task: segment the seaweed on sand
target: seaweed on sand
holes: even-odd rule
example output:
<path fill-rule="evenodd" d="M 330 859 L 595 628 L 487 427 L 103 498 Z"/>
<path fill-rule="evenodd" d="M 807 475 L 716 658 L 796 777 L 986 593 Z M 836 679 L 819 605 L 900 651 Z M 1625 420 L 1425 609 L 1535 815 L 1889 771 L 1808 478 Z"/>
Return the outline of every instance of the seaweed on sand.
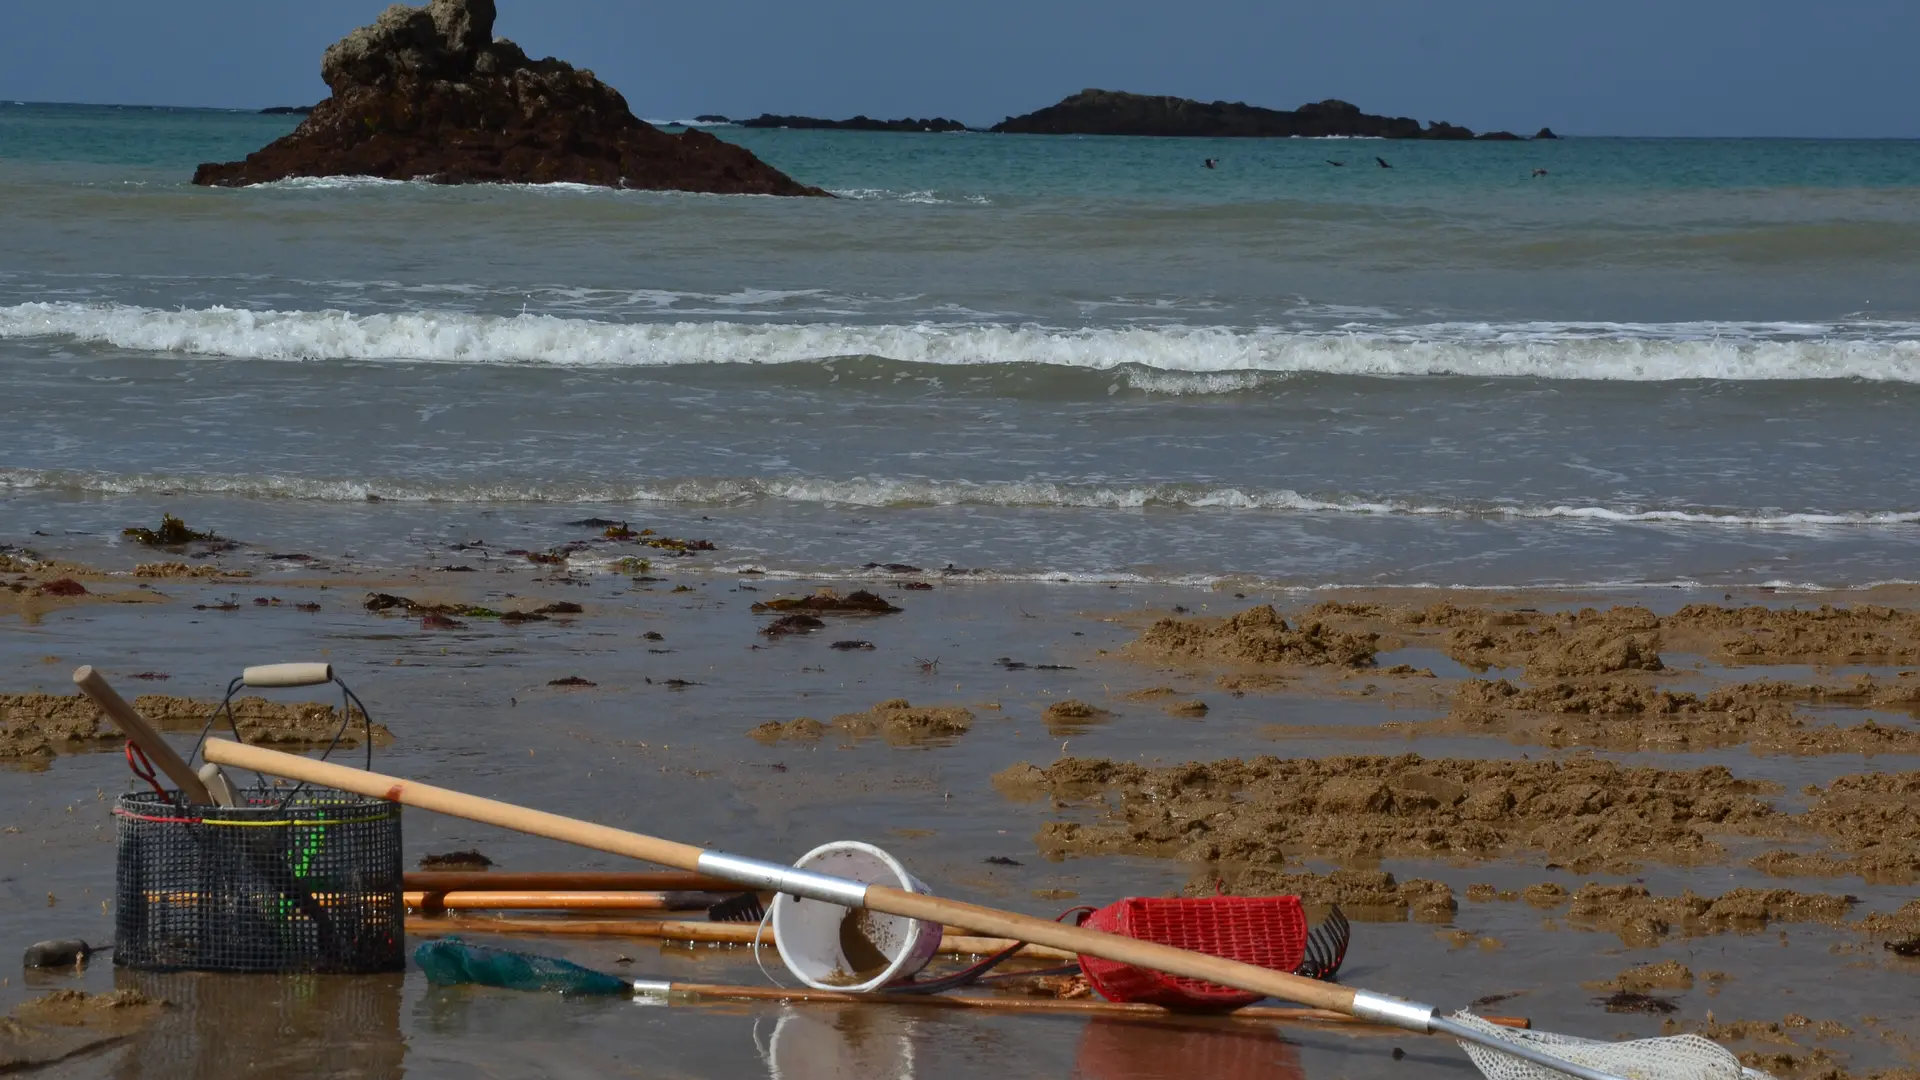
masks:
<path fill-rule="evenodd" d="M 149 547 L 176 547 L 199 541 L 213 541 L 219 538 L 211 531 L 202 532 L 191 529 L 182 520 L 170 514 L 163 514 L 161 526 L 157 530 L 138 527 L 123 528 L 122 535 Z"/>
<path fill-rule="evenodd" d="M 875 594 L 865 590 L 857 590 L 843 597 L 827 588 L 812 595 L 800 598 L 779 598 L 754 604 L 751 609 L 756 613 L 781 612 L 804 612 L 812 614 L 882 614 L 896 613 L 903 610 Z"/>

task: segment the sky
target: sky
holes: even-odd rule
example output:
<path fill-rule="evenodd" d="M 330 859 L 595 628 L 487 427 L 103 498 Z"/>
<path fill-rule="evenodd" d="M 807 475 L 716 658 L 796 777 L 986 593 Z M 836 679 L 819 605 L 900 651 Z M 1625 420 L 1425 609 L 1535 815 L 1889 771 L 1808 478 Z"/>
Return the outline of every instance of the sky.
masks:
<path fill-rule="evenodd" d="M 1920 67 L 1909 56 L 1920 36 L 1920 0 L 1393 0 L 972 0 L 964 4 L 923 5 L 891 0 L 707 0 L 700 4 L 647 4 L 624 0 L 502 0 L 497 31 L 534 55 L 554 55 L 593 70 L 623 93 L 638 116 L 657 119 L 771 112 L 826 116 L 947 116 L 980 125 L 1039 108 L 1086 86 L 1284 107 L 1337 96 L 1373 112 L 1530 133 L 1545 124 L 1566 135 L 1920 137 Z M 379 0 L 93 0 L 57 3 L 15 0 L 0 6 L 0 97 L 15 100 L 238 107 L 312 103 L 327 94 L 317 72 L 323 48 L 385 7 Z"/>

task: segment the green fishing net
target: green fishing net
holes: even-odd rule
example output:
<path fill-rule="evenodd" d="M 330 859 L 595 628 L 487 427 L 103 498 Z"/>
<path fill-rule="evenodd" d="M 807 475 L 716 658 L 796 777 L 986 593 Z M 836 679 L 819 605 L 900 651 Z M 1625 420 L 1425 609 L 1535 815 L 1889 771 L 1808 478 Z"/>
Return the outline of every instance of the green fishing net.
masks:
<path fill-rule="evenodd" d="M 589 969 L 562 959 L 532 955 L 473 944 L 454 936 L 423 943 L 413 957 L 430 982 L 436 985 L 478 985 L 517 990 L 582 995 L 611 995 L 631 993 L 630 981 Z"/>

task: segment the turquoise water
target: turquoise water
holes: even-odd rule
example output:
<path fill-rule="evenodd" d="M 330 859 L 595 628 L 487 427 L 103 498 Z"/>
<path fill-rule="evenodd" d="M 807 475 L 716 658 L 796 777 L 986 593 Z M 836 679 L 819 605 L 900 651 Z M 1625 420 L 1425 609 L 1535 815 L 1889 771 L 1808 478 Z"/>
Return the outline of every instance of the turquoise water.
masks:
<path fill-rule="evenodd" d="M 198 161 L 235 158 L 293 128 L 294 119 L 232 112 L 0 105 L 0 306 L 0 492 L 40 531 L 82 530 L 181 499 L 271 529 L 336 530 L 370 559 L 401 560 L 422 522 L 513 507 L 535 541 L 547 517 L 659 514 L 726 519 L 741 563 L 834 572 L 881 556 L 1039 576 L 1469 584 L 1613 581 L 1856 583 L 1909 578 L 1920 506 L 1911 418 L 1920 399 L 1920 142 L 1578 139 L 1512 144 L 1140 139 L 716 130 L 839 200 L 728 198 L 567 188 L 447 188 L 346 178 L 208 192 L 185 183 Z"/>

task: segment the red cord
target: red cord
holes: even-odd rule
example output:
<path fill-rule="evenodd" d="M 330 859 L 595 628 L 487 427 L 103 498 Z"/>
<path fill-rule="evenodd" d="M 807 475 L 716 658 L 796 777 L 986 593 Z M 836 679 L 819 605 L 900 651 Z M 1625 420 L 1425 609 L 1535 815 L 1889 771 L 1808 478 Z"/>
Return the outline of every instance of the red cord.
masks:
<path fill-rule="evenodd" d="M 168 795 L 158 782 L 154 766 L 146 755 L 133 741 L 129 740 L 126 744 L 126 755 L 129 766 L 134 775 L 148 782 L 155 794 L 164 800 Z"/>

